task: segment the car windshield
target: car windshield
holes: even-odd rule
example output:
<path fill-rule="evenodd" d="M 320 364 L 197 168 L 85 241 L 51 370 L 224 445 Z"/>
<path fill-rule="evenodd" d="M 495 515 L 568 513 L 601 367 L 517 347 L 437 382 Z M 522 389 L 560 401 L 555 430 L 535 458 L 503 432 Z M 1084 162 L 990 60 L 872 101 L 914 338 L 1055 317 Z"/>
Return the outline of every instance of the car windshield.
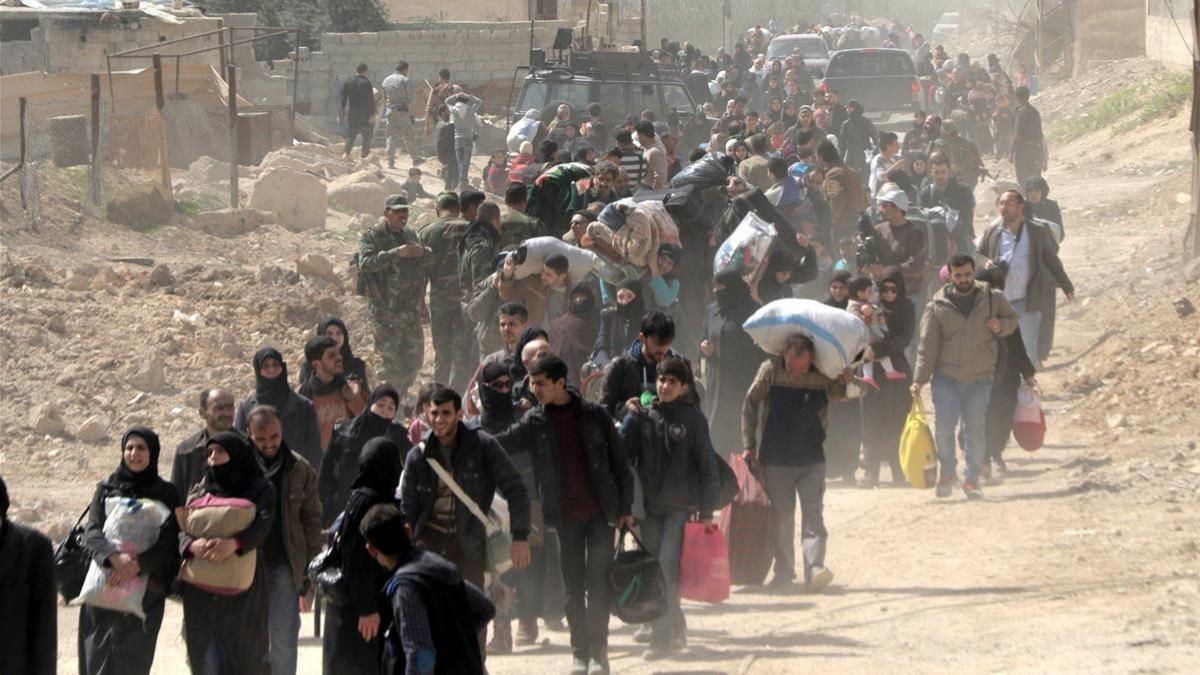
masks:
<path fill-rule="evenodd" d="M 527 80 L 519 98 L 516 110 L 522 113 L 530 109 L 536 109 L 540 111 L 546 103 L 547 83 L 541 81 Z"/>
<path fill-rule="evenodd" d="M 835 53 L 830 62 L 825 77 L 888 76 L 914 75 L 914 69 L 910 58 L 905 53 L 897 51 L 851 51 Z"/>
<path fill-rule="evenodd" d="M 696 108 L 693 102 L 689 96 L 685 87 L 680 84 L 662 84 L 666 106 L 668 109 L 683 112 L 690 115 L 694 113 Z"/>
<path fill-rule="evenodd" d="M 825 58 L 828 53 L 823 42 L 820 38 L 812 38 L 799 36 L 792 38 L 776 38 L 768 44 L 767 59 L 781 59 L 790 55 L 794 49 L 799 48 L 803 57 L 808 58 Z"/>

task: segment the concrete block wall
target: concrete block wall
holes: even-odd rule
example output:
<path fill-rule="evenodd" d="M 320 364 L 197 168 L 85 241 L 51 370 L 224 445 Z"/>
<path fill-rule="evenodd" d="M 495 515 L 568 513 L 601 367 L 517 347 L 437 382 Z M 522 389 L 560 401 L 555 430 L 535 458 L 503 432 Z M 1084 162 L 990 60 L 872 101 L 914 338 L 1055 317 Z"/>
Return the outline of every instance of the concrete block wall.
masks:
<path fill-rule="evenodd" d="M 1176 3 L 1176 19 L 1180 22 L 1178 26 L 1168 17 L 1150 15 L 1146 17 L 1145 33 L 1146 55 L 1167 65 L 1189 70 L 1192 66 L 1192 56 L 1188 49 L 1194 49 L 1191 35 L 1188 30 L 1190 23 L 1190 8 L 1184 3 Z"/>
<path fill-rule="evenodd" d="M 496 91 L 498 84 L 511 82 L 516 66 L 527 64 L 530 45 L 530 24 L 518 22 L 491 24 L 481 23 L 453 23 L 432 27 L 401 27 L 397 30 L 375 33 L 327 33 L 321 38 L 322 49 L 301 60 L 299 78 L 299 100 L 309 102 L 311 114 L 318 123 L 330 129 L 336 128 L 337 96 L 343 82 L 353 76 L 358 63 L 367 63 L 369 78 L 377 85 L 394 70 L 397 62 L 403 59 L 410 64 L 409 76 L 417 86 L 418 96 L 422 105 L 428 92 L 422 81 L 436 83 L 437 71 L 442 68 L 450 68 L 454 80 L 472 89 L 487 87 L 489 91 Z M 534 29 L 534 46 L 550 50 L 557 29 L 565 24 L 561 22 L 537 22 Z M 485 111 L 497 112 L 507 104 L 507 95 L 501 100 L 494 94 L 484 100 Z M 291 79 L 290 65 L 275 70 L 273 77 Z"/>
<path fill-rule="evenodd" d="M 0 49 L 0 73 L 5 75 L 41 69 L 49 73 L 96 73 L 105 71 L 107 55 L 126 50 L 214 30 L 220 27 L 220 18 L 188 17 L 178 24 L 169 23 L 152 17 L 138 15 L 126 16 L 124 23 L 100 24 L 100 13 L 81 13 L 75 17 L 40 16 L 40 27 L 31 31 L 31 41 L 5 42 Z M 164 47 L 163 52 L 188 51 L 218 44 L 216 35 L 186 43 Z M 127 70 L 149 67 L 149 59 L 117 59 L 113 61 L 113 70 Z M 215 51 L 184 58 L 185 63 L 208 63 L 219 66 L 219 53 Z"/>

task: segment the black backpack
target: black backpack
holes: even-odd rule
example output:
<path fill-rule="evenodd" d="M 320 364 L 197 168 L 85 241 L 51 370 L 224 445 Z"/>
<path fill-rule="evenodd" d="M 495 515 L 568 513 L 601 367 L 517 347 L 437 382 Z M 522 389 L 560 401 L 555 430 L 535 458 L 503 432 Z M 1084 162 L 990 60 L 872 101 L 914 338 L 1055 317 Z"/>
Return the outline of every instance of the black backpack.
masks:
<path fill-rule="evenodd" d="M 666 584 L 662 569 L 656 557 L 646 549 L 635 533 L 622 526 L 618 540 L 618 547 L 609 576 L 609 585 L 612 598 L 612 613 L 628 624 L 643 624 L 651 622 L 666 614 L 667 609 Z M 632 535 L 637 546 L 631 550 L 622 550 L 626 534 Z"/>

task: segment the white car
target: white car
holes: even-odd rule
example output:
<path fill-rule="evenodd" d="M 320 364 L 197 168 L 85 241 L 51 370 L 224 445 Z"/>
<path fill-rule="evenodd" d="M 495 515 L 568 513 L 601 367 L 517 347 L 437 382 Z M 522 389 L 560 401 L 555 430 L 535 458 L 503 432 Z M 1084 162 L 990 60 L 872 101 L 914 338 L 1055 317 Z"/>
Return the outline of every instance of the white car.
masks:
<path fill-rule="evenodd" d="M 958 33 L 960 21 L 958 12 L 946 12 L 941 15 L 935 25 L 931 32 L 931 41 L 943 40 L 955 37 Z"/>
<path fill-rule="evenodd" d="M 822 37 L 819 35 L 811 34 L 800 34 L 780 35 L 773 38 L 768 45 L 766 55 L 766 66 L 768 70 L 772 61 L 780 61 L 791 55 L 794 50 L 799 49 L 804 61 L 805 67 L 817 78 L 821 77 L 829 61 L 829 52 Z"/>

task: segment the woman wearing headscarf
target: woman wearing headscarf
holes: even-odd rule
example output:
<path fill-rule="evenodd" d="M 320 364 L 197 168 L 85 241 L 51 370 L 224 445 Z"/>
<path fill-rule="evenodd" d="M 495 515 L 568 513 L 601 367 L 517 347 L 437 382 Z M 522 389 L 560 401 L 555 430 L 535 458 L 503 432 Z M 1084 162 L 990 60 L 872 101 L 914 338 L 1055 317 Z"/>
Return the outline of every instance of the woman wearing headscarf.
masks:
<path fill-rule="evenodd" d="M 591 355 L 595 337 L 598 331 L 600 318 L 596 306 L 595 294 L 588 282 L 579 282 L 571 291 L 568 303 L 568 312 L 553 319 L 549 328 L 550 342 L 553 353 L 563 359 L 568 367 L 568 383 L 578 388 L 580 381 L 580 373 L 584 364 Z"/>
<path fill-rule="evenodd" d="M 1024 187 L 1026 199 L 1024 207 L 1024 218 L 1040 218 L 1058 224 L 1060 232 L 1065 233 L 1062 213 L 1057 201 L 1048 199 L 1049 185 L 1043 177 L 1037 176 L 1026 180 Z M 1037 362 L 1043 362 L 1048 358 L 1053 345 L 1057 303 L 1054 300 L 1055 287 L 1050 284 L 1048 302 L 1044 303 L 1038 337 L 1037 354 Z"/>
<path fill-rule="evenodd" d="M 190 584 L 182 584 L 185 640 L 189 664 L 193 672 L 219 673 L 225 675 L 269 672 L 268 651 L 269 645 L 266 584 L 263 556 L 256 556 L 257 562 L 254 578 L 248 589 L 234 595 L 217 594 Z M 275 492 L 271 481 L 265 478 L 256 456 L 256 452 L 239 432 L 227 431 L 212 436 L 207 443 L 207 472 L 188 497 L 189 503 L 207 495 L 247 500 L 255 504 L 255 518 L 246 529 L 229 538 L 194 538 L 185 532 L 180 535 L 181 552 L 185 559 L 196 557 L 219 563 L 233 556 L 243 556 L 256 550 L 265 542 L 275 516 Z"/>
<path fill-rule="evenodd" d="M 829 407 L 828 435 L 826 441 L 827 472 L 829 476 L 841 477 L 846 484 L 855 482 L 855 471 L 858 464 L 861 435 L 862 414 L 859 400 L 848 400 L 833 403 Z M 852 275 L 849 271 L 841 270 L 834 273 L 829 282 L 829 295 L 825 301 L 826 305 L 844 310 L 848 308 L 849 296 L 848 282 Z"/>
<path fill-rule="evenodd" d="M 642 288 L 639 280 L 627 280 L 618 286 L 615 305 L 601 310 L 600 331 L 593 350 L 593 361 L 602 366 L 612 359 L 621 354 L 636 340 L 639 332 L 641 319 L 646 310 L 645 304 L 642 298 Z"/>
<path fill-rule="evenodd" d="M 315 335 L 330 337 L 338 343 L 343 359 L 343 374 L 348 379 L 358 379 L 364 389 L 369 389 L 366 366 L 365 362 L 353 353 L 350 342 L 350 334 L 345 324 L 340 318 L 331 316 L 324 319 L 318 324 Z M 306 359 L 301 366 L 299 382 L 303 383 L 309 379 L 313 372 L 311 364 Z"/>
<path fill-rule="evenodd" d="M 869 175 L 869 168 L 867 164 L 866 151 L 878 147 L 878 133 L 874 124 L 864 116 L 864 109 L 861 103 L 856 100 L 851 100 L 846 105 L 847 119 L 843 122 L 838 136 L 841 142 L 839 146 L 844 163 L 855 170 L 865 180 Z"/>
<path fill-rule="evenodd" d="M 878 391 L 869 391 L 862 403 L 862 439 L 865 473 L 861 487 L 875 487 L 878 483 L 880 464 L 885 461 L 890 465 L 892 481 L 897 484 L 904 484 L 905 480 L 899 466 L 897 449 L 907 414 L 911 406 L 910 381 L 882 378 L 878 385 Z M 898 267 L 889 267 L 876 282 L 887 330 L 883 337 L 872 344 L 863 358 L 873 361 L 890 358 L 895 369 L 900 372 L 911 374 L 912 370 L 904 352 L 915 335 L 917 322 L 915 306 L 907 297 L 902 274 Z"/>
<path fill-rule="evenodd" d="M 248 432 L 248 414 L 257 405 L 271 405 L 276 409 L 283 426 L 283 437 L 289 448 L 302 456 L 314 467 L 320 466 L 324 448 L 321 439 L 321 433 L 315 408 L 311 401 L 292 390 L 289 383 L 287 366 L 281 353 L 273 347 L 264 347 L 254 354 L 252 363 L 255 376 L 255 391 L 238 405 L 235 413 L 234 426 L 244 434 Z"/>
<path fill-rule="evenodd" d="M 131 614 L 84 604 L 80 609 L 78 640 L 79 670 L 89 675 L 149 673 L 154 659 L 157 636 L 162 623 L 167 593 L 179 567 L 178 528 L 174 510 L 182 504 L 176 486 L 158 476 L 160 444 L 157 434 L 148 428 L 132 427 L 121 439 L 121 459 L 117 469 L 96 487 L 89 512 L 88 524 L 84 536 L 84 546 L 93 562 L 105 572 L 107 583 L 114 585 L 140 576 L 146 579 L 146 588 L 142 603 L 145 620 Z M 104 534 L 104 527 L 109 515 L 107 508 L 109 498 L 152 500 L 161 504 L 169 515 L 162 525 L 155 543 L 142 552 L 123 551 Z"/>
<path fill-rule="evenodd" d="M 328 604 L 325 613 L 326 626 L 323 637 L 323 672 L 327 675 L 376 675 L 379 671 L 382 630 L 377 596 L 381 589 L 375 580 L 383 571 L 368 553 L 359 526 L 368 509 L 378 504 L 393 504 L 401 473 L 402 457 L 400 446 L 387 437 L 376 437 L 366 443 L 359 457 L 359 469 L 338 528 L 331 536 L 340 540 L 342 572 L 349 585 L 350 601 L 344 605 Z"/>
<path fill-rule="evenodd" d="M 717 275 L 713 283 L 715 300 L 707 306 L 699 350 L 705 360 L 706 412 L 712 431 L 713 447 L 724 457 L 740 449 L 741 410 L 745 394 L 765 356 L 741 326 L 760 306 L 752 297 L 749 287 L 739 272 L 730 270 Z"/>
<path fill-rule="evenodd" d="M 359 457 L 367 442 L 375 438 L 385 437 L 397 444 L 404 456 L 411 447 L 407 431 L 404 426 L 393 421 L 401 403 L 401 397 L 397 389 L 386 383 L 376 387 L 371 396 L 368 409 L 356 417 L 338 424 L 330 444 L 322 460 L 319 475 L 319 490 L 321 499 L 323 526 L 328 527 L 344 509 L 352 489 L 352 484 L 359 472 Z"/>
<path fill-rule="evenodd" d="M 797 265 L 792 255 L 786 251 L 779 249 L 774 249 L 769 255 L 766 268 L 758 282 L 757 289 L 758 298 L 764 304 L 779 299 L 792 297 L 791 284 Z"/>

